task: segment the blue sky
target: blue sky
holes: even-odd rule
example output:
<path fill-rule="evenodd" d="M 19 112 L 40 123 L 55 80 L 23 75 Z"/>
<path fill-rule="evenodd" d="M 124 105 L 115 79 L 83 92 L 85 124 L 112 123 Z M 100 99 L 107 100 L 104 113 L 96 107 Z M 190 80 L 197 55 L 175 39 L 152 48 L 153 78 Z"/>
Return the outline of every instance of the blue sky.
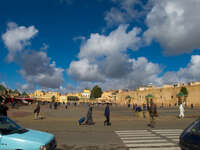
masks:
<path fill-rule="evenodd" d="M 128 88 L 133 89 L 142 85 L 146 85 L 151 83 L 158 86 L 180 82 L 200 81 L 200 54 L 199 50 L 200 44 L 200 33 L 199 29 L 200 21 L 200 2 L 193 0 L 168 0 L 164 1 L 158 0 L 90 0 L 86 1 L 80 0 L 21 0 L 19 1 L 5 0 L 0 2 L 0 31 L 1 35 L 0 44 L 0 82 L 10 88 L 31 91 L 35 89 L 51 89 L 65 92 L 81 90 L 87 87 L 91 88 L 97 84 L 105 90 L 110 89 Z"/>

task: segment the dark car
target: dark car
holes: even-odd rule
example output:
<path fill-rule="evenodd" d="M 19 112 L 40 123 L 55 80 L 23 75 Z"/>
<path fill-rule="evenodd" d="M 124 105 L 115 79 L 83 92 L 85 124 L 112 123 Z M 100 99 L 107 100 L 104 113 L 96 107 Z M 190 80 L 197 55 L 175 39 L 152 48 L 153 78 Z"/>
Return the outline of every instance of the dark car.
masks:
<path fill-rule="evenodd" d="M 200 118 L 198 119 L 191 124 L 191 125 L 186 128 L 180 136 L 180 146 L 182 150 L 200 150 Z"/>

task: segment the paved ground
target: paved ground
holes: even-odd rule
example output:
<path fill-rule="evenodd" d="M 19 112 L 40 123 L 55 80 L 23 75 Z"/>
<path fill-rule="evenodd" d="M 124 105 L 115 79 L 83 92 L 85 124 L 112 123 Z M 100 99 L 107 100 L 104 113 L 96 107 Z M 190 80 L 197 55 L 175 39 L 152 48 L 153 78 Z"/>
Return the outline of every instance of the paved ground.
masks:
<path fill-rule="evenodd" d="M 181 129 L 151 129 L 147 130 L 130 130 L 120 131 L 116 131 L 117 136 L 118 135 L 125 145 L 125 146 L 129 148 L 129 150 L 180 150 L 180 148 L 178 144 L 180 135 L 183 130 Z"/>
<path fill-rule="evenodd" d="M 86 115 L 87 111 L 87 106 L 76 106 L 78 107 L 71 106 L 66 110 L 64 106 L 60 106 L 57 110 L 51 110 L 46 106 L 41 106 L 41 115 L 45 118 L 41 120 L 33 120 L 33 112 L 35 105 L 31 105 L 29 106 L 23 106 L 18 109 L 14 109 L 9 111 L 9 116 L 21 125 L 26 128 L 36 129 L 52 133 L 56 136 L 57 141 L 59 149 L 65 150 L 127 150 L 127 147 L 116 133 L 116 131 L 139 130 L 146 130 L 150 131 L 148 125 L 149 120 L 142 117 L 138 117 L 130 108 L 125 107 L 121 107 L 111 106 L 111 118 L 112 126 L 104 126 L 103 122 L 105 119 L 103 115 L 104 113 L 104 106 L 95 106 L 93 110 L 93 118 L 95 122 L 95 126 L 78 126 L 77 120 Z M 178 108 L 173 108 L 169 109 L 158 109 L 159 116 L 156 120 L 156 125 L 155 130 L 166 129 L 183 129 L 200 116 L 200 109 L 186 109 L 185 117 L 182 121 L 177 118 L 178 112 Z"/>

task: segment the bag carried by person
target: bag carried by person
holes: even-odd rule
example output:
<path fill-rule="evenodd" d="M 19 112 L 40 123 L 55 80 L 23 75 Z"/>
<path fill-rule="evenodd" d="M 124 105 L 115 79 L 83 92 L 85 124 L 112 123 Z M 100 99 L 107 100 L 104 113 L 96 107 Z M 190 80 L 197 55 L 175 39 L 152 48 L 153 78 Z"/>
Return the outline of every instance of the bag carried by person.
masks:
<path fill-rule="evenodd" d="M 80 125 L 85 121 L 85 117 L 83 117 L 78 120 L 79 125 Z"/>

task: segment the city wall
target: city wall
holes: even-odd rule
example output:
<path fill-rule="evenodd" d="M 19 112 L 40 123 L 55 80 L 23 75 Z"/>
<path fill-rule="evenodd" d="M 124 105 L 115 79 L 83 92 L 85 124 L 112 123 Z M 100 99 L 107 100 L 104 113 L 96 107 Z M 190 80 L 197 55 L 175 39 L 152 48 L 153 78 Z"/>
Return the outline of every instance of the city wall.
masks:
<path fill-rule="evenodd" d="M 173 106 L 176 104 L 178 104 L 178 99 L 177 95 L 180 91 L 182 86 L 176 87 L 170 86 L 172 87 L 163 87 L 161 88 L 155 87 L 140 89 L 138 89 L 134 91 L 128 91 L 122 92 L 117 94 L 115 102 L 122 105 L 127 105 L 130 101 L 130 104 L 136 104 L 141 105 L 144 103 L 146 103 L 146 99 L 145 97 L 149 94 L 151 94 L 153 97 L 153 101 L 158 105 L 170 106 L 169 105 Z M 188 97 L 186 98 L 187 102 L 188 107 L 189 106 L 192 104 L 195 106 L 200 106 L 200 85 L 186 85 L 188 86 L 183 86 L 187 88 L 188 93 Z M 132 97 L 129 99 L 125 98 L 128 96 Z"/>

